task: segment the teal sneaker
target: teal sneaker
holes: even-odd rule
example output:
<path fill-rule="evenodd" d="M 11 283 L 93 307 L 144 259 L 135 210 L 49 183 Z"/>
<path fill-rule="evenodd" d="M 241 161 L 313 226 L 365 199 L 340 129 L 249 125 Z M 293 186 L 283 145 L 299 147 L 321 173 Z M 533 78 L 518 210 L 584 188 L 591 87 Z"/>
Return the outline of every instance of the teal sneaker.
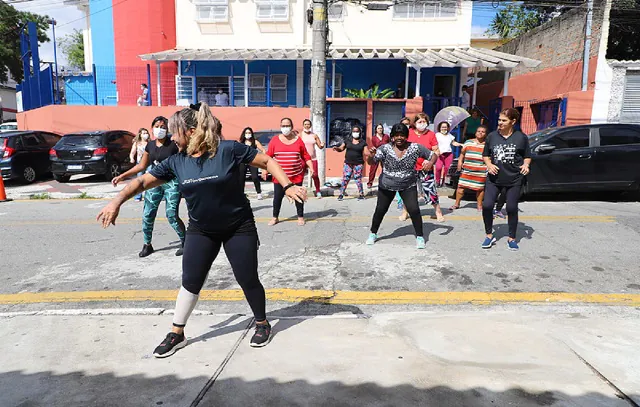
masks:
<path fill-rule="evenodd" d="M 368 238 L 366 242 L 367 245 L 372 245 L 377 241 L 378 237 L 378 235 L 374 233 L 370 233 Z"/>
<path fill-rule="evenodd" d="M 421 236 L 416 238 L 416 248 L 419 249 L 425 249 L 426 245 L 426 243 L 423 237 Z"/>

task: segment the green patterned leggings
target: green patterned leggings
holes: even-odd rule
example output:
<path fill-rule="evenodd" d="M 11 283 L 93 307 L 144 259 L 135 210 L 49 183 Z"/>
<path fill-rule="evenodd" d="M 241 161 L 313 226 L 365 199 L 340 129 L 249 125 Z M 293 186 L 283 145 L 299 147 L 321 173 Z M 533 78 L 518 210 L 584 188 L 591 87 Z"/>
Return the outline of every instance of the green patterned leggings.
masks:
<path fill-rule="evenodd" d="M 145 192 L 144 199 L 143 221 L 142 228 L 144 240 L 144 244 L 151 244 L 154 225 L 159 206 L 164 198 L 166 207 L 166 216 L 170 225 L 176 232 L 181 241 L 184 242 L 185 236 L 185 226 L 183 222 L 179 217 L 179 205 L 181 197 L 178 187 L 178 181 L 174 180 L 167 183 L 149 190 Z"/>

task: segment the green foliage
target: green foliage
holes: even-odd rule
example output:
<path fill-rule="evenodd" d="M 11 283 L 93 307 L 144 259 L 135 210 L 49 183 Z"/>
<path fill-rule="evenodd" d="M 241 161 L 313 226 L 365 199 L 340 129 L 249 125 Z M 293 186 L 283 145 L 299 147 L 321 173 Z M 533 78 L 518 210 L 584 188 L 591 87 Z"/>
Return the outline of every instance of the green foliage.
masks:
<path fill-rule="evenodd" d="M 366 90 L 362 89 L 346 89 L 345 91 L 348 97 L 352 98 L 363 99 L 385 99 L 393 97 L 395 93 L 395 91 L 391 89 L 380 90 L 378 85 L 374 85 L 371 89 Z"/>
<path fill-rule="evenodd" d="M 41 193 L 39 194 L 34 194 L 30 195 L 30 199 L 33 200 L 42 200 L 51 199 L 50 195 L 47 193 Z"/>
<path fill-rule="evenodd" d="M 65 55 L 70 66 L 77 69 L 83 69 L 85 65 L 84 54 L 84 40 L 82 31 L 75 29 L 72 33 L 65 35 L 60 41 L 60 47 Z"/>
<path fill-rule="evenodd" d="M 535 9 L 533 10 L 526 7 L 515 5 L 508 5 L 497 13 L 491 23 L 487 31 L 488 34 L 497 35 L 502 39 L 508 39 L 515 38 L 523 34 L 540 25 L 544 22 L 544 14 Z"/>
<path fill-rule="evenodd" d="M 9 73 L 19 83 L 23 78 L 22 62 L 20 56 L 20 28 L 29 21 L 35 22 L 38 30 L 38 38 L 39 42 L 45 42 L 50 41 L 45 31 L 49 28 L 48 17 L 26 12 L 19 11 L 12 6 L 0 0 L 0 82 L 7 82 Z"/>
<path fill-rule="evenodd" d="M 640 59 L 640 0 L 613 0 L 612 9 L 610 15 L 610 26 L 607 53 L 606 57 L 610 59 L 623 60 L 635 60 Z"/>

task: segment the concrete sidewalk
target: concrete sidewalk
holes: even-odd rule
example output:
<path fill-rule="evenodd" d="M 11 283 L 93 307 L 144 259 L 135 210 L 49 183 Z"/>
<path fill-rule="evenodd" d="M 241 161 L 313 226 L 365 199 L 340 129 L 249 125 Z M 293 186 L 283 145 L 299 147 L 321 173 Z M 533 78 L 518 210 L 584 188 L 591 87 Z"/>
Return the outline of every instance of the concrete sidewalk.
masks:
<path fill-rule="evenodd" d="M 188 327 L 189 345 L 168 359 L 155 359 L 149 353 L 163 339 L 172 320 L 170 315 L 112 315 L 127 311 L 110 309 L 111 315 L 17 315 L 0 317 L 5 334 L 0 347 L 3 355 L 0 367 L 0 406 L 250 406 L 552 406 L 629 406 L 640 401 L 640 372 L 637 345 L 640 329 L 635 309 L 576 307 L 560 312 L 528 307 L 503 309 L 473 308 L 468 310 L 409 313 L 389 313 L 366 316 L 356 306 L 330 306 L 327 315 L 312 318 L 294 317 L 278 318 L 287 308 L 271 313 L 274 336 L 269 346 L 258 350 L 248 347 L 252 319 L 239 315 L 193 315 Z M 153 309 L 133 312 L 151 314 L 161 312 Z"/>

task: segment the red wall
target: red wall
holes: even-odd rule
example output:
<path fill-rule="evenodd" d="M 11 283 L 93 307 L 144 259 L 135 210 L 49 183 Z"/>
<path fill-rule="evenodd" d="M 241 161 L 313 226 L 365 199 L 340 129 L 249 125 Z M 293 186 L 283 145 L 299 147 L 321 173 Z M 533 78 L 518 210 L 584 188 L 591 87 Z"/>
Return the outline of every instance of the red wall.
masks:
<path fill-rule="evenodd" d="M 151 85 L 152 103 L 157 105 L 157 83 L 156 64 L 152 61 L 142 61 L 138 55 L 176 48 L 175 0 L 137 0 L 121 2 L 113 10 L 113 16 L 115 51 L 115 58 L 117 67 L 116 74 L 116 84 L 120 104 L 136 105 L 137 97 L 140 93 L 140 83 L 147 83 L 146 66 L 149 62 L 151 66 Z M 161 64 L 161 79 L 163 104 L 175 104 L 175 92 L 174 79 L 177 72 L 177 65 L 174 61 Z"/>

